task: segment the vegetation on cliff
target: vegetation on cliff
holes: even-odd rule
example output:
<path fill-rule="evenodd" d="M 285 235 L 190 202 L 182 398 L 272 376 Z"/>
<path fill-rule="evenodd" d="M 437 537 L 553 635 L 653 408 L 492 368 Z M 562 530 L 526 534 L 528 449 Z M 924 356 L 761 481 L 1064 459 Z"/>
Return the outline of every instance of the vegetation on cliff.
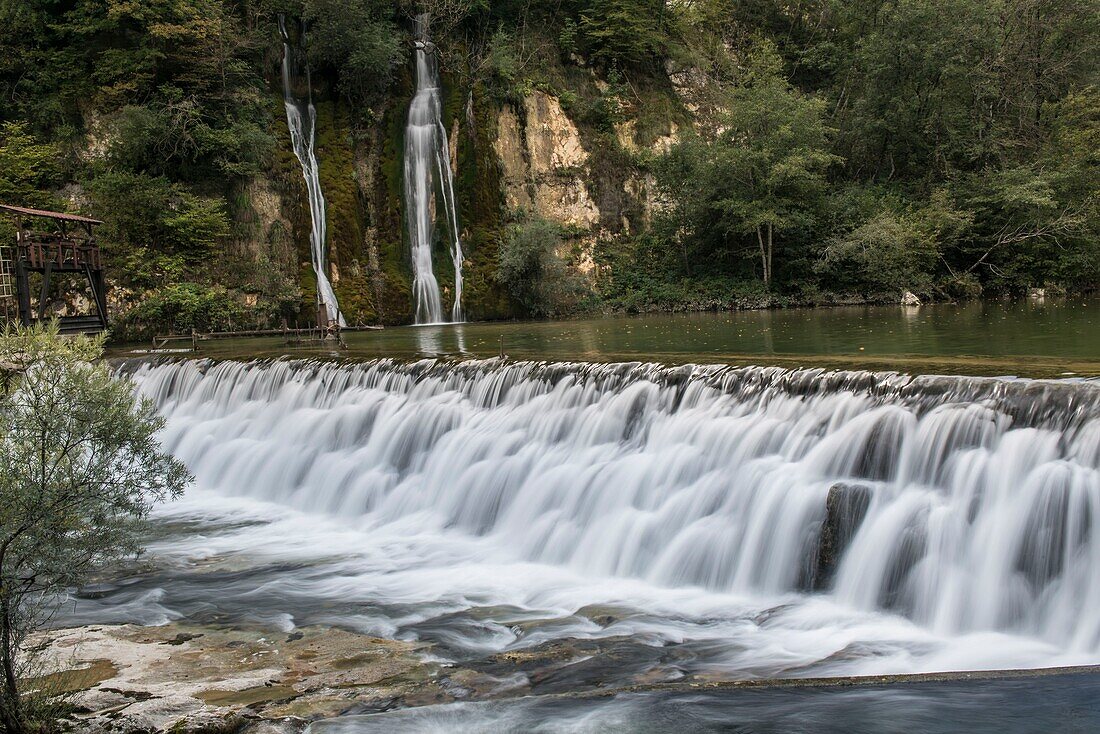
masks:
<path fill-rule="evenodd" d="M 1100 5 L 1096 0 L 813 0 L 797 3 L 720 0 L 570 0 L 520 3 L 513 0 L 160 0 L 154 2 L 21 0 L 0 3 L 0 169 L 0 197 L 9 203 L 82 209 L 101 218 L 122 334 L 308 318 L 313 284 L 307 262 L 308 212 L 288 144 L 279 96 L 280 14 L 306 22 L 304 36 L 319 110 L 318 148 L 329 209 L 333 280 L 351 321 L 407 322 L 409 266 L 402 224 L 400 135 L 410 91 L 411 16 L 429 11 L 444 78 L 445 123 L 455 144 L 460 215 L 466 241 L 468 311 L 473 318 L 558 314 L 577 308 L 704 308 L 897 299 L 905 288 L 935 299 L 1021 293 L 1032 287 L 1084 291 L 1100 283 L 1098 188 Z M 538 93 L 554 99 L 575 127 L 587 157 L 517 182 L 507 180 L 494 149 L 501 108 L 516 109 L 520 136 L 535 134 L 524 112 Z M 549 283 L 559 264 L 588 284 L 583 298 Z M 565 199 L 589 208 L 581 222 L 561 210 Z M 541 220 L 562 240 L 548 255 Z M 529 189 L 517 211 L 508 187 Z"/>

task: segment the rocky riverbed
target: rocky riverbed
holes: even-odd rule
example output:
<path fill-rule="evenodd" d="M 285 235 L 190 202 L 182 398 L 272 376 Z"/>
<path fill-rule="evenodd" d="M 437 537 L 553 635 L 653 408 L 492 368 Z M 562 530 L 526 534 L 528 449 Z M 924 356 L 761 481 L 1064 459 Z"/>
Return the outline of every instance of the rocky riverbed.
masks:
<path fill-rule="evenodd" d="M 441 675 L 441 665 L 430 661 L 417 643 L 386 640 L 323 627 L 302 628 L 290 633 L 260 629 L 227 629 L 183 624 L 156 627 L 122 626 L 92 626 L 54 631 L 45 636 L 55 664 L 62 672 L 52 675 L 52 682 L 71 693 L 72 712 L 67 722 L 74 731 L 124 733 L 171 731 L 175 734 L 190 732 L 298 732 L 311 720 L 352 712 L 365 712 L 454 700 L 454 695 L 445 689 L 450 678 Z"/>
<path fill-rule="evenodd" d="M 350 731 L 385 729 L 391 717 L 362 719 L 362 715 L 406 711 L 421 709 L 429 719 L 446 710 L 446 717 L 490 714 L 497 709 L 450 708 L 478 702 L 515 708 L 516 702 L 543 702 L 530 705 L 586 711 L 599 700 L 641 700 L 636 696 L 711 697 L 717 707 L 732 705 L 729 696 L 758 696 L 748 691 L 786 690 L 818 691 L 859 689 L 904 692 L 920 685 L 932 701 L 940 701 L 945 692 L 981 684 L 985 693 L 1009 686 L 1043 686 L 1042 680 L 1100 681 L 1100 671 L 1095 667 L 827 678 L 711 680 L 692 676 L 676 681 L 655 673 L 600 683 L 593 678 L 562 688 L 554 680 L 596 659 L 611 657 L 608 650 L 586 651 L 564 640 L 519 653 L 503 653 L 466 666 L 440 661 L 427 644 L 378 638 L 329 627 L 305 627 L 289 632 L 268 628 L 238 628 L 176 623 L 162 626 L 98 625 L 50 631 L 35 641 L 58 671 L 49 677 L 54 689 L 68 693 L 67 729 L 92 734 L 298 734 L 315 721 L 338 719 Z M 1081 710 L 1070 718 L 1079 722 Z"/>

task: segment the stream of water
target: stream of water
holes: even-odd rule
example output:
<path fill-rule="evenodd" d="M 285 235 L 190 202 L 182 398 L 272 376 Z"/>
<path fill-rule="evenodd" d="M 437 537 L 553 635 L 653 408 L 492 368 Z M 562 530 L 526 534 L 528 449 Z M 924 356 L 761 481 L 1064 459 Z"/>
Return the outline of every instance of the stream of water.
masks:
<path fill-rule="evenodd" d="M 285 107 L 293 151 L 302 168 L 308 198 L 311 221 L 310 239 L 312 264 L 316 280 L 318 306 L 324 309 L 328 321 L 346 325 L 338 304 L 337 298 L 327 274 L 327 225 L 325 201 L 320 182 L 320 170 L 315 148 L 316 111 L 312 100 L 312 89 L 308 65 L 297 61 L 297 50 L 291 44 L 284 17 L 280 14 L 279 25 L 283 40 L 283 58 L 281 68 Z M 294 80 L 299 76 L 303 76 L 307 94 L 300 98 L 295 92 Z M 300 66 L 305 73 L 297 71 Z"/>
<path fill-rule="evenodd" d="M 118 362 L 167 419 L 163 445 L 186 462 L 197 478 L 182 500 L 156 508 L 156 532 L 142 561 L 78 595 L 62 623 L 162 623 L 174 620 L 285 629 L 319 624 L 427 643 L 430 658 L 493 683 L 474 698 L 509 698 L 347 718 L 314 726 L 315 734 L 384 731 L 634 731 L 725 730 L 735 724 L 749 731 L 1091 731 L 1100 711 L 1086 702 L 1096 676 L 835 690 L 701 691 L 684 683 L 1088 665 L 1100 662 L 1100 388 L 1100 344 L 1092 336 L 1100 311 L 1095 301 L 981 303 L 908 309 L 881 307 L 416 327 L 347 335 L 352 361 L 321 351 L 289 351 L 276 342 L 213 342 L 203 348 L 226 359 Z M 494 359 L 503 338 L 508 354 L 552 361 Z M 634 695 L 622 691 L 656 684 L 672 688 Z"/>
<path fill-rule="evenodd" d="M 442 110 L 439 75 L 435 50 L 428 37 L 428 16 L 421 14 L 416 19 L 415 65 L 416 69 L 416 92 L 410 104 L 405 134 L 404 183 L 406 219 L 414 276 L 415 321 L 419 324 L 446 322 L 440 286 L 433 267 L 432 250 L 438 206 L 442 208 L 454 271 L 454 295 L 449 321 L 459 322 L 464 319 L 462 301 L 463 284 L 462 265 L 463 254 L 459 233 L 448 135 L 441 118 Z"/>

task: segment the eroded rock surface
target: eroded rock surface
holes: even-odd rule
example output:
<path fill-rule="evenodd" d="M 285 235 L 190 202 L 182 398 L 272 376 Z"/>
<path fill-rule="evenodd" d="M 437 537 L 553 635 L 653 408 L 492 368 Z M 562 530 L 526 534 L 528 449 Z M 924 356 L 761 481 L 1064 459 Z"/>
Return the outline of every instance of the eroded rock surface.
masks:
<path fill-rule="evenodd" d="M 420 644 L 376 638 L 324 627 L 303 628 L 291 633 L 262 630 L 225 629 L 177 624 L 162 627 L 96 626 L 54 631 L 46 634 L 52 655 L 63 672 L 56 675 L 65 687 L 77 691 L 71 701 L 76 710 L 68 722 L 72 730 L 105 734 L 171 731 L 175 734 L 221 731 L 266 732 L 301 731 L 309 721 L 354 711 L 367 712 L 399 705 L 419 705 L 455 700 L 439 681 L 440 664 L 425 661 Z"/>
<path fill-rule="evenodd" d="M 565 113 L 556 98 L 541 92 L 535 92 L 524 100 L 522 116 L 508 104 L 499 113 L 494 148 L 500 161 L 506 204 L 512 210 L 532 209 L 541 216 L 565 224 L 589 229 L 599 224 L 600 212 L 589 190 L 587 164 L 589 156 L 583 145 L 577 128 Z"/>

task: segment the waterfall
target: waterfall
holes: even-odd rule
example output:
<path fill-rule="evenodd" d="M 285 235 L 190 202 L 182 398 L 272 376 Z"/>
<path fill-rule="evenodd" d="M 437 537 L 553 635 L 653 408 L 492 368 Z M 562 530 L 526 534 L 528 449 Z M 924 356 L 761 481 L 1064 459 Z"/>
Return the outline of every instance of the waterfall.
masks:
<path fill-rule="evenodd" d="M 418 324 L 444 322 L 442 298 L 439 285 L 434 273 L 431 250 L 436 216 L 436 195 L 442 207 L 450 240 L 450 247 L 454 270 L 454 301 L 449 320 L 456 322 L 464 321 L 462 302 L 463 283 L 462 264 L 463 253 L 459 234 L 448 138 L 441 116 L 440 84 L 434 48 L 427 36 L 428 18 L 422 14 L 416 18 L 417 38 L 415 48 L 416 74 L 416 92 L 410 104 L 406 129 L 404 181 L 407 228 L 414 274 L 415 319 Z"/>
<path fill-rule="evenodd" d="M 296 70 L 292 66 L 293 49 L 286 28 L 284 16 L 279 15 L 279 25 L 283 40 L 282 79 L 286 114 L 293 150 L 302 168 L 308 197 L 311 220 L 310 242 L 312 263 L 316 278 L 318 306 L 324 308 L 328 321 L 342 326 L 346 324 L 327 273 L 327 227 L 325 201 L 321 188 L 319 176 L 319 165 L 315 150 L 315 134 L 316 112 L 312 99 L 312 93 L 308 65 L 304 66 L 307 95 L 304 100 L 297 96 L 293 87 L 293 76 Z"/>
<path fill-rule="evenodd" d="M 359 364 L 280 361 L 251 363 L 192 361 L 124 367 L 168 419 L 164 445 L 188 464 L 203 488 L 219 495 L 255 499 L 318 517 L 337 518 L 375 534 L 394 527 L 402 536 L 484 544 L 483 555 L 564 570 L 592 579 L 627 579 L 669 589 L 827 599 L 841 608 L 905 618 L 930 634 L 1004 633 L 1095 656 L 1100 648 L 1100 384 L 1084 381 L 1042 381 L 727 367 L 424 361 L 410 364 L 384 360 Z M 536 586 L 547 573 L 523 573 L 520 583 Z M 418 563 L 430 569 L 446 556 L 435 552 Z"/>

